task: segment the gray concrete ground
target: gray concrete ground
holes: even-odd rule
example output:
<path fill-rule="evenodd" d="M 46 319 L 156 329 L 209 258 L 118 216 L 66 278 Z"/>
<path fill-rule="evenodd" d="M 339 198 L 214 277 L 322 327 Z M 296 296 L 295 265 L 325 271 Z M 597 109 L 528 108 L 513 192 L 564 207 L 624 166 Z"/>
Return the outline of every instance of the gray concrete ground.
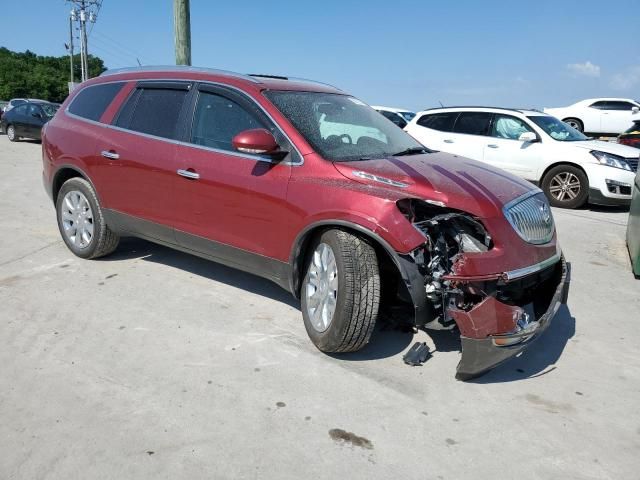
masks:
<path fill-rule="evenodd" d="M 100 261 L 84 261 L 73 256 L 59 238 L 52 206 L 41 185 L 40 144 L 29 142 L 13 144 L 0 135 L 0 479 L 316 478 L 477 479 L 500 478 L 539 479 L 640 479 L 640 362 L 639 358 L 640 282 L 632 277 L 624 242 L 626 212 L 611 210 L 554 211 L 563 248 L 574 269 L 569 303 L 534 348 L 471 384 L 453 380 L 458 354 L 455 336 L 379 331 L 364 352 L 336 359 L 318 352 L 307 339 L 297 301 L 268 281 L 136 239 L 125 239 L 116 254 Z M 404 366 L 400 355 L 416 340 L 435 341 L 441 350 L 421 368 Z"/>

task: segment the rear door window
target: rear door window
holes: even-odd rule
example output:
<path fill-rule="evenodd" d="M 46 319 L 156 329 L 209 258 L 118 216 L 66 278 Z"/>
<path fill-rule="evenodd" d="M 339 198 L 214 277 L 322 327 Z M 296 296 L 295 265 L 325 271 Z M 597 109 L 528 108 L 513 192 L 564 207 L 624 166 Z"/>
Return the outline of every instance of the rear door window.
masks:
<path fill-rule="evenodd" d="M 447 113 L 426 114 L 417 120 L 417 124 L 427 128 L 445 132 L 451 132 L 456 119 L 459 114 L 458 112 L 445 112 Z"/>
<path fill-rule="evenodd" d="M 608 102 L 604 101 L 599 101 L 589 106 L 592 108 L 598 109 L 600 110 L 604 110 L 608 109 Z"/>
<path fill-rule="evenodd" d="M 189 93 L 189 84 L 176 83 L 175 85 L 171 84 L 144 85 L 137 88 L 122 107 L 114 122 L 116 126 L 142 133 L 170 139 L 177 139 L 179 135 L 178 126 L 180 122 L 180 116 Z"/>
<path fill-rule="evenodd" d="M 115 83 L 109 83 L 90 86 L 85 88 L 76 95 L 68 108 L 69 112 L 80 117 L 95 121 L 99 120 L 106 109 L 125 84 L 125 82 L 117 82 Z"/>
<path fill-rule="evenodd" d="M 485 136 L 489 135 L 489 129 L 491 122 L 492 114 L 488 112 L 462 112 L 458 117 L 455 123 L 453 131 L 455 133 L 460 133 L 464 134 Z"/>
<path fill-rule="evenodd" d="M 407 125 L 407 121 L 397 113 L 386 111 L 380 111 L 380 113 L 395 124 L 401 128 L 403 128 Z"/>

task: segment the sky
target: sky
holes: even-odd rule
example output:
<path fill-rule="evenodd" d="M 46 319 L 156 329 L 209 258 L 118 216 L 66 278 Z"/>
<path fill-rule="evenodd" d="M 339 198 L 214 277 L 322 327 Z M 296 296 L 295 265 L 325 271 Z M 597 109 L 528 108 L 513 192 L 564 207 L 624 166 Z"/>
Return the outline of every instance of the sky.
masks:
<path fill-rule="evenodd" d="M 497 0 L 313 1 L 252 1 L 191 0 L 192 65 L 250 73 L 275 74 L 313 79 L 334 85 L 368 103 L 417 110 L 440 105 L 475 105 L 542 108 L 567 105 L 584 98 L 608 96 L 640 99 L 640 55 L 639 40 L 640 0 L 581 1 L 563 0 L 507 1 Z M 102 58 L 108 68 L 137 65 L 137 58 L 143 65 L 169 65 L 174 63 L 172 0 L 105 0 L 89 35 L 89 52 Z M 65 0 L 0 0 L 0 45 L 15 51 L 30 50 L 41 55 L 65 55 L 69 34 L 68 14 L 71 7 Z"/>

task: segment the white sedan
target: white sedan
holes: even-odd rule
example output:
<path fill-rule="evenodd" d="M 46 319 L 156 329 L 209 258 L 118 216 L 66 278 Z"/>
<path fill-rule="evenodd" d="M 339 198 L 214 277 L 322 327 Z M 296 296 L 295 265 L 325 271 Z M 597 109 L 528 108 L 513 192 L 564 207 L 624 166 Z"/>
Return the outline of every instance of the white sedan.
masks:
<path fill-rule="evenodd" d="M 545 108 L 544 112 L 562 120 L 575 129 L 584 132 L 603 134 L 613 134 L 617 135 L 623 132 L 631 126 L 635 120 L 640 120 L 640 103 L 634 100 L 619 98 L 595 98 L 580 101 L 568 107 L 552 108 Z"/>

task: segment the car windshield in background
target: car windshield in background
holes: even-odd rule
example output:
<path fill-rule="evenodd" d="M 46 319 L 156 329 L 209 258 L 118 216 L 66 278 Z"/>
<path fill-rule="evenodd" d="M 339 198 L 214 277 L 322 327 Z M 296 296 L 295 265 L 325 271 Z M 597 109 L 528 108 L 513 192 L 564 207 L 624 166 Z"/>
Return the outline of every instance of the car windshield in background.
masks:
<path fill-rule="evenodd" d="M 423 148 L 419 143 L 376 111 L 356 98 L 344 95 L 313 92 L 283 91 L 268 91 L 264 94 L 289 120 L 319 154 L 328 160 L 341 161 L 381 158 L 402 152 L 412 152 L 419 153 Z"/>
<path fill-rule="evenodd" d="M 402 117 L 408 122 L 410 121 L 414 118 L 416 114 L 412 112 L 399 112 Z"/>
<path fill-rule="evenodd" d="M 58 109 L 59 107 L 58 105 L 50 104 L 41 104 L 41 107 L 47 117 L 52 118 Z"/>
<path fill-rule="evenodd" d="M 544 130 L 549 136 L 558 141 L 582 141 L 589 140 L 589 138 L 580 132 L 554 117 L 545 115 L 527 116 L 527 118 Z"/>

